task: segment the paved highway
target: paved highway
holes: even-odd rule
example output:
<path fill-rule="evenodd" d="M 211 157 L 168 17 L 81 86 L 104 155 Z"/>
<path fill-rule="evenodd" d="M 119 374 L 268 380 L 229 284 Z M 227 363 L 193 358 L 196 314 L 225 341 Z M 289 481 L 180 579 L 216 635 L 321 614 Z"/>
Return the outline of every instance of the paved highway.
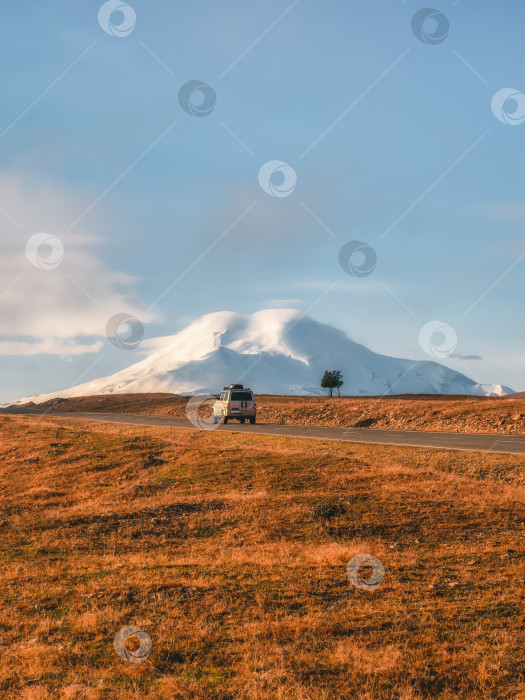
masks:
<path fill-rule="evenodd" d="M 236 422 L 223 425 L 212 426 L 214 430 L 222 432 L 247 433 L 347 442 L 410 446 L 454 450 L 488 452 L 525 455 L 525 436 L 515 435 L 473 434 L 354 428 L 298 426 L 271 424 L 242 425 Z M 143 415 L 110 414 L 50 411 L 48 413 L 33 409 L 8 408 L 1 409 L 0 413 L 32 415 L 45 415 L 49 417 L 75 418 L 103 422 L 149 426 L 171 427 L 182 429 L 198 429 L 185 419 Z"/>

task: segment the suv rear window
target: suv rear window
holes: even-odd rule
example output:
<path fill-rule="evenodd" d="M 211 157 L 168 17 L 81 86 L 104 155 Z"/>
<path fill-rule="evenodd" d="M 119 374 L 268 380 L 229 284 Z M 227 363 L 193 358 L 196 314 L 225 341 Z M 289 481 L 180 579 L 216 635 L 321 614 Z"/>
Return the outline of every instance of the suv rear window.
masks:
<path fill-rule="evenodd" d="M 233 391 L 231 394 L 231 400 L 234 401 L 252 401 L 252 396 L 251 392 L 243 391 Z"/>

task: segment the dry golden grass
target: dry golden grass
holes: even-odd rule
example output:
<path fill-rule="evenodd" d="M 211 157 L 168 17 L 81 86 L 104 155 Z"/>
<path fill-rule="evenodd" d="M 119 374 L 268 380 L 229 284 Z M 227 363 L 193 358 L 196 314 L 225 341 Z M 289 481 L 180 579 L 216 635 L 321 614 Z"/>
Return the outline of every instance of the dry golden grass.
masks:
<path fill-rule="evenodd" d="M 257 399 L 258 409 L 258 421 L 262 423 L 343 427 L 364 427 L 375 429 L 412 430 L 508 434 L 525 434 L 525 400 L 524 396 L 497 398 L 458 396 L 428 396 L 339 398 L 275 396 L 259 395 Z M 48 401 L 38 407 L 62 411 L 103 412 L 185 417 L 187 398 L 171 394 L 122 394 L 118 395 L 92 396 Z"/>
<path fill-rule="evenodd" d="M 28 699 L 231 698 L 365 698 L 512 698 L 525 696 L 523 598 L 524 458 L 512 456 L 333 443 L 234 433 L 130 427 L 47 417 L 1 416 L 0 421 L 0 467 L 2 574 L 0 697 Z M 152 639 L 151 655 L 143 663 L 130 663 L 117 656 L 112 643 L 117 632 L 128 624 L 142 628 Z M 348 559 L 364 551 L 384 563 L 385 578 L 373 592 L 352 586 L 345 573 Z"/>

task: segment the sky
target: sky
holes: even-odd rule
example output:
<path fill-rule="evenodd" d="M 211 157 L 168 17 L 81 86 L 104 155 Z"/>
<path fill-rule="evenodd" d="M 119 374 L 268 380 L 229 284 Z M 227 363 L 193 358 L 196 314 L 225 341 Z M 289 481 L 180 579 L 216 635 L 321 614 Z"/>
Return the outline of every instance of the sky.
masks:
<path fill-rule="evenodd" d="M 157 0 L 106 3 L 65 0 L 36 3 L 4 0 L 1 7 L 0 48 L 3 95 L 0 117 L 0 402 L 67 387 L 115 372 L 142 358 L 141 347 L 123 348 L 108 339 L 107 323 L 120 313 L 139 319 L 145 339 L 172 335 L 203 314 L 226 309 L 249 314 L 264 308 L 293 308 L 339 328 L 377 352 L 405 358 L 437 360 L 479 381 L 525 390 L 523 304 L 525 257 L 525 202 L 523 148 L 525 133 L 525 56 L 522 38 L 525 10 L 522 0 L 433 2 L 432 7 L 409 0 L 348 1 L 280 0 L 175 3 Z"/>

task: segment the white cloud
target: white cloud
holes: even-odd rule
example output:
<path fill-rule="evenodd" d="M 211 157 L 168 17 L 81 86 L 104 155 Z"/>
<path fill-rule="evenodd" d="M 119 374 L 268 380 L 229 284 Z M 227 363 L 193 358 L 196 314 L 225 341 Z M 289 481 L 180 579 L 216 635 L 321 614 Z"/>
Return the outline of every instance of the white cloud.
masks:
<path fill-rule="evenodd" d="M 107 322 L 114 314 L 125 312 L 135 316 L 144 323 L 154 320 L 154 313 L 143 308 L 138 300 L 137 291 L 139 280 L 117 269 L 104 260 L 100 253 L 102 239 L 86 226 L 83 219 L 70 231 L 71 224 L 90 202 L 76 194 L 54 184 L 38 182 L 19 173 L 0 173 L 0 354 L 34 354 L 38 352 L 67 355 L 95 352 L 101 347 L 102 341 L 93 342 L 92 336 L 104 337 Z M 38 232 L 46 232 L 59 239 L 63 245 L 64 255 L 61 263 L 53 269 L 40 269 L 30 262 L 25 251 L 27 240 Z M 79 340 L 79 336 L 91 336 L 88 342 Z"/>
<path fill-rule="evenodd" d="M 298 299 L 276 299 L 270 300 L 265 304 L 272 306 L 278 307 L 287 306 L 293 306 L 301 303 L 305 300 L 297 298 Z"/>
<path fill-rule="evenodd" d="M 283 288 L 291 290 L 312 291 L 324 291 L 333 286 L 334 291 L 343 292 L 356 292 L 360 294 L 385 294 L 385 289 L 380 283 L 371 279 L 351 278 L 335 268 L 335 273 L 333 278 L 319 278 L 315 279 L 311 278 L 295 279 L 286 284 L 281 285 Z"/>
<path fill-rule="evenodd" d="M 55 339 L 48 339 L 32 343 L 24 341 L 12 341 L 8 340 L 0 341 L 0 355 L 25 356 L 41 354 L 50 354 L 64 356 L 78 355 L 98 352 L 103 346 L 103 341 L 97 341 L 90 343 L 82 343 L 74 341 L 63 341 Z"/>
<path fill-rule="evenodd" d="M 493 205 L 484 207 L 483 209 L 486 214 L 499 221 L 503 221 L 508 223 L 521 224 L 525 223 L 525 205 L 519 204 L 511 205 L 513 204 L 507 204 L 503 205 Z"/>

